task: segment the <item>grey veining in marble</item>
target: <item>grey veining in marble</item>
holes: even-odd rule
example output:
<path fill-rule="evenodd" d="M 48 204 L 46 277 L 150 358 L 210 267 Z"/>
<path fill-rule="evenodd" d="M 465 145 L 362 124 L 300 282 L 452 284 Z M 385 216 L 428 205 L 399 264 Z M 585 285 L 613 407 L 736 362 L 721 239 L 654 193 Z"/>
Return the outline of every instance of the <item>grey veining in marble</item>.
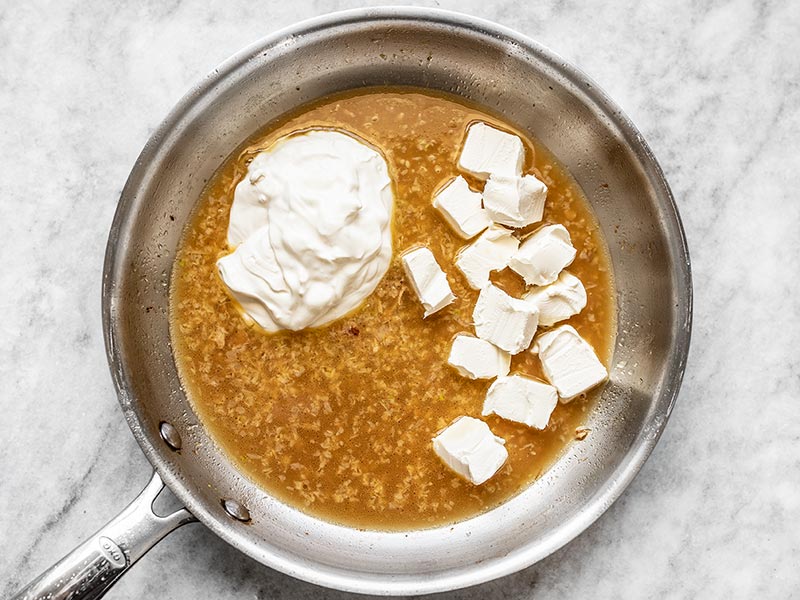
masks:
<path fill-rule="evenodd" d="M 663 165 L 682 213 L 692 254 L 696 297 L 693 344 L 684 386 L 670 424 L 650 460 L 622 498 L 581 537 L 538 565 L 494 583 L 442 596 L 449 599 L 592 597 L 657 598 L 800 598 L 800 134 L 800 5 L 794 2 L 611 2 L 605 3 L 443 0 L 419 3 L 464 11 L 509 25 L 553 48 L 593 76 L 637 123 Z M 124 179 L 150 132 L 189 86 L 238 48 L 299 19 L 355 5 L 337 1 L 249 2 L 242 1 L 117 3 L 67 1 L 0 4 L 0 335 L 0 597 L 5 597 L 114 515 L 146 482 L 150 469 L 121 417 L 106 367 L 100 323 L 100 278 L 106 234 Z M 190 525 L 170 536 L 140 562 L 110 593 L 109 598 L 344 598 L 264 568 L 225 545 L 200 525 Z"/>

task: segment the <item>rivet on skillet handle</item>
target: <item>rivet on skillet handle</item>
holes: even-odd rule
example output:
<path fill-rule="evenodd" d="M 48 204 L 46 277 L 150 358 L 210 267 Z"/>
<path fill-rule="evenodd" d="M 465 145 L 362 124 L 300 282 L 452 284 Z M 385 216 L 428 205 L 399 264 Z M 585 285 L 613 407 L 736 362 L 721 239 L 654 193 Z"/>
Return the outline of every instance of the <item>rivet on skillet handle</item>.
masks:
<path fill-rule="evenodd" d="M 247 523 L 251 520 L 250 512 L 246 507 L 236 500 L 230 499 L 222 499 L 221 504 L 225 511 L 233 518 L 239 521 Z"/>
<path fill-rule="evenodd" d="M 197 520 L 185 507 L 162 518 L 153 511 L 153 503 L 165 485 L 155 471 L 150 481 L 143 491 L 117 516 L 84 543 L 76 548 L 14 596 L 13 600 L 47 599 L 52 600 L 85 600 L 101 598 L 122 574 L 168 533 L 182 525 Z"/>
<path fill-rule="evenodd" d="M 162 421 L 159 425 L 159 432 L 162 439 L 172 450 L 177 451 L 181 450 L 182 442 L 180 435 L 175 427 L 170 422 Z"/>

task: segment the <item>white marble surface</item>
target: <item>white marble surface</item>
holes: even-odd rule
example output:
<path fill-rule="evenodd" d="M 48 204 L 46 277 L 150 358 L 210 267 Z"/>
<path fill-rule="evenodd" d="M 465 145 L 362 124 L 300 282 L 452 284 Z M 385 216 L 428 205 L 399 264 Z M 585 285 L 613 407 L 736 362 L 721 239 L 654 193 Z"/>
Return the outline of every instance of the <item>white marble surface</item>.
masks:
<path fill-rule="evenodd" d="M 695 326 L 690 360 L 679 402 L 659 446 L 624 496 L 580 538 L 541 563 L 514 576 L 443 597 L 472 599 L 583 597 L 784 598 L 800 596 L 800 217 L 800 5 L 793 2 L 610 2 L 606 3 L 443 0 L 419 3 L 461 10 L 511 26 L 542 41 L 587 71 L 618 101 L 642 130 L 663 165 L 682 212 L 692 254 L 695 283 Z M 100 323 L 100 276 L 107 231 L 125 176 L 151 131 L 192 83 L 243 45 L 299 19 L 355 5 L 337 1 L 249 2 L 154 1 L 129 4 L 74 1 L 0 4 L 0 265 L 0 597 L 5 597 L 117 512 L 145 482 L 151 470 L 121 417 L 105 362 Z M 345 598 L 264 568 L 225 545 L 198 524 L 172 534 L 138 564 L 112 591 L 109 598 Z"/>

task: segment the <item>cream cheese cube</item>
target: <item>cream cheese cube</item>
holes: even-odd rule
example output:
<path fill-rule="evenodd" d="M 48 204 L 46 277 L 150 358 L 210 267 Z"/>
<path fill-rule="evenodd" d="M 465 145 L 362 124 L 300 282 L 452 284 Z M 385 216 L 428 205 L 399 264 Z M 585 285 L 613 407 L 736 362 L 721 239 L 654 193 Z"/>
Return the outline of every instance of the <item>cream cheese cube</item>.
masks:
<path fill-rule="evenodd" d="M 459 168 L 484 180 L 491 174 L 511 176 L 517 176 L 522 173 L 525 157 L 525 149 L 521 139 L 517 136 L 500 130 L 481 122 L 470 125 L 458 162 Z"/>
<path fill-rule="evenodd" d="M 422 247 L 403 253 L 402 261 L 407 276 L 418 298 L 425 308 L 424 318 L 440 310 L 454 301 L 455 297 L 451 290 L 445 274 L 436 261 L 432 253 L 428 248 Z"/>
<path fill-rule="evenodd" d="M 520 228 L 541 221 L 547 194 L 547 186 L 533 175 L 515 176 L 511 177 L 492 173 L 485 185 L 483 195 L 484 207 L 488 214 L 494 222 L 516 228 Z"/>
<path fill-rule="evenodd" d="M 491 271 L 503 269 L 508 265 L 509 261 L 519 248 L 519 242 L 508 229 L 493 224 L 479 237 L 471 244 L 463 248 L 459 252 L 455 262 L 457 267 L 464 275 L 470 287 L 477 290 L 482 289 L 488 282 Z"/>
<path fill-rule="evenodd" d="M 463 177 L 459 176 L 452 180 L 434 196 L 433 205 L 461 238 L 470 239 L 491 225 L 492 221 L 487 211 L 482 208 L 482 198 L 480 193 L 472 191 Z"/>
<path fill-rule="evenodd" d="M 529 378 L 517 375 L 500 377 L 492 384 L 487 392 L 483 406 L 482 415 L 495 414 L 505 419 L 521 423 L 540 430 L 547 428 L 550 417 L 558 402 L 558 396 L 556 388 L 545 383 Z"/>
<path fill-rule="evenodd" d="M 591 345 L 582 338 L 573 327 L 565 324 L 538 336 L 534 346 L 534 351 L 538 352 L 546 378 L 556 388 L 561 399 L 566 402 L 598 385 L 607 379 L 608 374 L 604 366 L 597 357 Z"/>
<path fill-rule="evenodd" d="M 534 304 L 539 309 L 539 325 L 548 327 L 558 322 L 569 318 L 581 312 L 587 304 L 587 295 L 584 287 L 579 278 L 564 270 L 553 284 L 542 287 L 537 287 L 523 295 L 523 299 Z"/>
<path fill-rule="evenodd" d="M 512 354 L 517 354 L 529 347 L 538 325 L 538 309 L 532 304 L 523 300 L 512 297 L 496 286 L 488 284 L 481 290 L 473 312 L 473 319 L 476 333 L 479 337 Z"/>
<path fill-rule="evenodd" d="M 555 281 L 562 270 L 571 264 L 575 257 L 576 251 L 572 245 L 568 231 L 560 224 L 543 226 L 522 242 L 518 250 L 509 261 L 508 266 L 524 278 L 526 284 L 541 286 L 547 285 Z"/>
<path fill-rule="evenodd" d="M 484 483 L 500 469 L 508 457 L 508 453 L 504 446 L 505 440 L 494 435 L 486 423 L 478 419 L 462 415 L 432 439 L 434 451 L 444 463 L 459 475 L 477 485 Z"/>
<path fill-rule="evenodd" d="M 471 379 L 489 379 L 499 376 L 507 375 L 509 371 L 511 358 L 509 353 L 482 339 L 468 335 L 460 334 L 453 339 L 448 360 L 449 364 L 455 368 L 462 375 Z"/>

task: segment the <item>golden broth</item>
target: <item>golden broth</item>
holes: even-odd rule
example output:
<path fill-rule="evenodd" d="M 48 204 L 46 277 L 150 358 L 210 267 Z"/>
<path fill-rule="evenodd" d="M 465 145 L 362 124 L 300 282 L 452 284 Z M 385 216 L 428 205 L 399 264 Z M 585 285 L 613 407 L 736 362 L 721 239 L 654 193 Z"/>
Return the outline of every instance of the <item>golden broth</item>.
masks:
<path fill-rule="evenodd" d="M 492 416 L 485 419 L 495 434 L 505 438 L 510 458 L 495 476 L 478 487 L 451 473 L 432 451 L 431 438 L 459 415 L 479 416 L 489 381 L 473 381 L 460 376 L 446 361 L 454 334 L 472 332 L 471 315 L 477 295 L 454 265 L 455 253 L 465 245 L 431 206 L 432 194 L 457 173 L 456 162 L 468 124 L 480 120 L 520 135 L 527 148 L 526 172 L 533 172 L 550 187 L 543 222 L 564 224 L 578 253 L 569 270 L 583 281 L 589 301 L 584 312 L 568 320 L 595 348 L 607 366 L 616 332 L 614 294 L 609 256 L 598 225 L 580 188 L 545 149 L 501 120 L 456 98 L 414 89 L 370 88 L 334 96 L 300 109 L 254 136 L 243 150 L 229 157 L 208 185 L 186 230 L 176 259 L 171 290 L 171 328 L 178 367 L 187 395 L 212 438 L 254 482 L 286 503 L 324 519 L 352 527 L 393 530 L 437 526 L 474 516 L 512 497 L 546 470 L 571 441 L 586 434 L 580 427 L 599 390 L 556 408 L 546 430 L 540 431 Z M 270 335 L 245 321 L 216 273 L 215 260 L 227 253 L 226 234 L 234 187 L 245 173 L 250 158 L 286 134 L 313 127 L 337 128 L 353 133 L 380 150 L 388 162 L 395 193 L 393 224 L 394 255 L 390 268 L 373 294 L 354 312 L 326 327 Z M 457 302 L 428 319 L 405 279 L 399 256 L 404 250 L 418 244 L 429 246 L 446 272 Z M 512 372 L 543 378 L 537 356 L 525 351 L 512 359 Z M 522 279 L 507 269 L 492 278 L 513 295 L 523 291 Z"/>

